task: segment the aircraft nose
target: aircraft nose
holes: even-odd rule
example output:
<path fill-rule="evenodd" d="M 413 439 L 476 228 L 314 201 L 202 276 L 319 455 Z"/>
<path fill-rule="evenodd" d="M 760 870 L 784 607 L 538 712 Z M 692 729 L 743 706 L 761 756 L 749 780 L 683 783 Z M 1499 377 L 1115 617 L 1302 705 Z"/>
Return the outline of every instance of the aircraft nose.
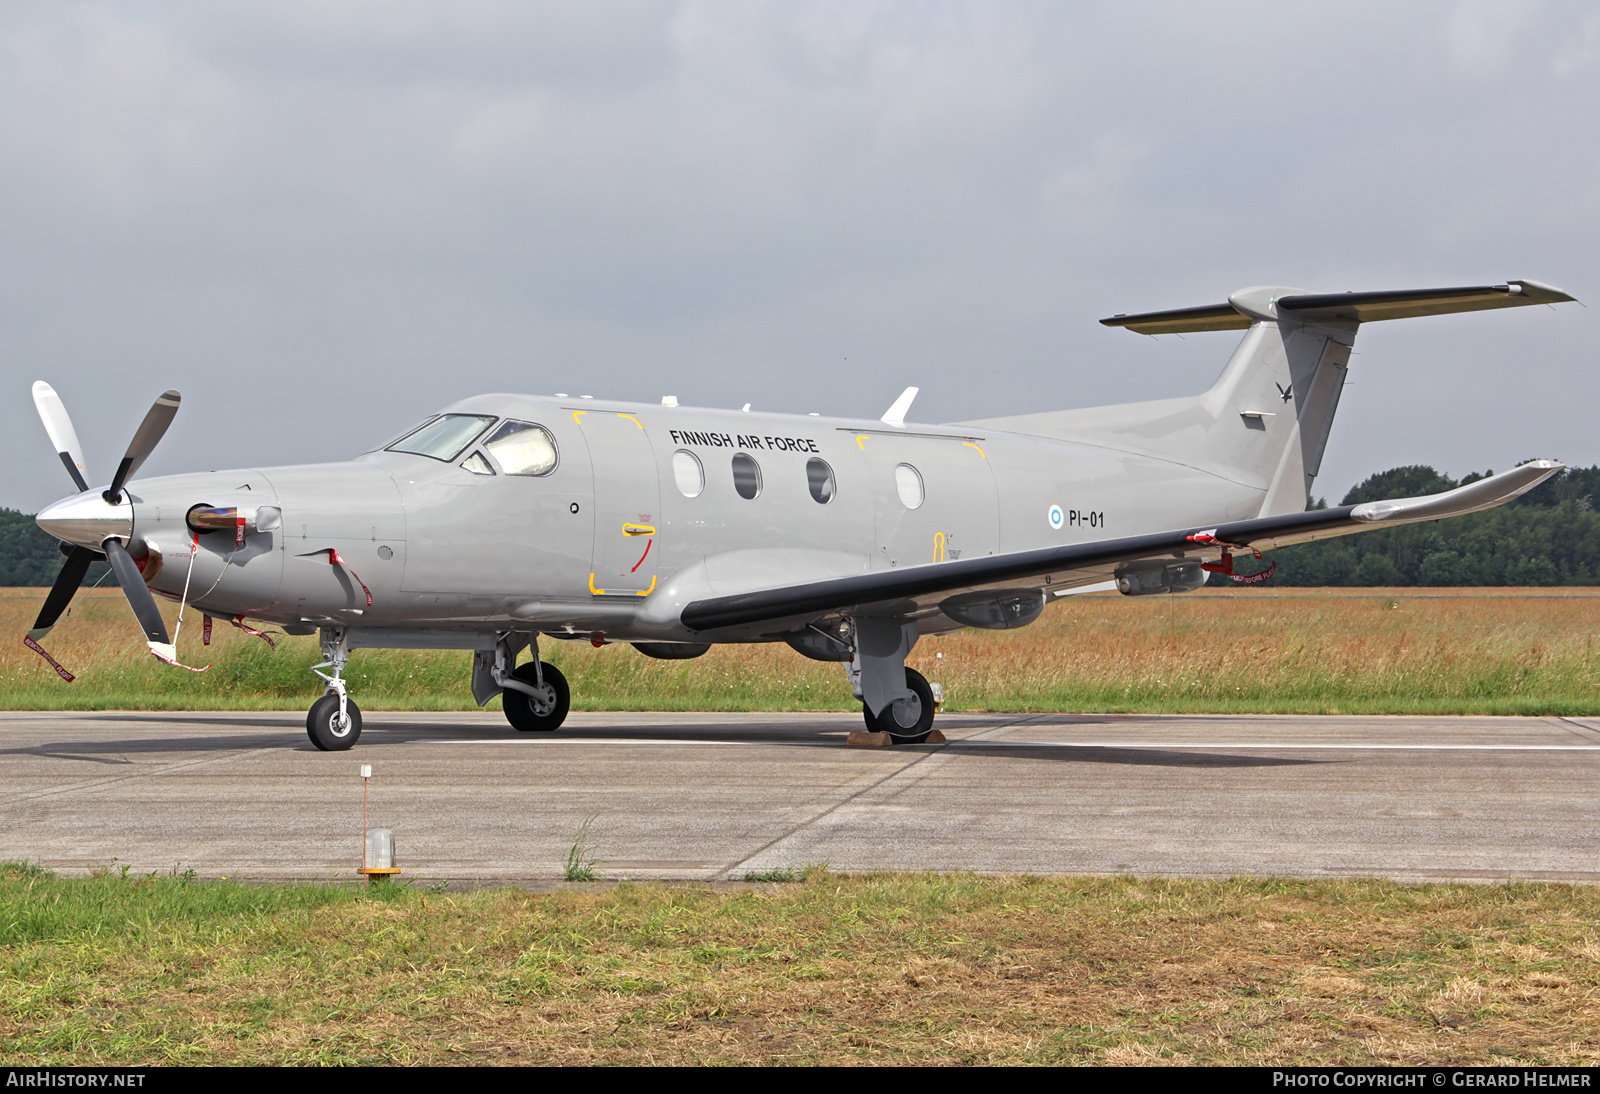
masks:
<path fill-rule="evenodd" d="M 116 537 L 126 540 L 132 537 L 133 511 L 130 504 L 111 505 L 96 491 L 88 491 L 52 504 L 37 515 L 36 522 L 46 533 L 71 544 L 98 550 L 107 538 Z"/>

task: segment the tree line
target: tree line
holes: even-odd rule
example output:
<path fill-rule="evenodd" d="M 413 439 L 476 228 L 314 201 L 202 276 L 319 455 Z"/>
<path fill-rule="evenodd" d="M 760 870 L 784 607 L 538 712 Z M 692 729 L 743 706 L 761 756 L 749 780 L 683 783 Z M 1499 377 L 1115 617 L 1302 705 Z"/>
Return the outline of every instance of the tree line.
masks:
<path fill-rule="evenodd" d="M 1600 585 L 1600 516 L 1594 509 L 1600 495 L 1600 466 L 1566 469 L 1503 507 L 1459 517 L 1358 534 L 1277 549 L 1262 564 L 1241 560 L 1240 573 L 1277 563 L 1274 575 L 1257 586 L 1505 586 Z M 1373 475 L 1346 493 L 1339 505 L 1437 493 L 1480 480 L 1488 474 L 1470 473 L 1458 481 L 1426 465 L 1409 465 Z M 1214 574 L 1211 584 L 1233 586 L 1228 579 Z M 1308 508 L 1326 508 L 1326 499 L 1317 499 Z"/>

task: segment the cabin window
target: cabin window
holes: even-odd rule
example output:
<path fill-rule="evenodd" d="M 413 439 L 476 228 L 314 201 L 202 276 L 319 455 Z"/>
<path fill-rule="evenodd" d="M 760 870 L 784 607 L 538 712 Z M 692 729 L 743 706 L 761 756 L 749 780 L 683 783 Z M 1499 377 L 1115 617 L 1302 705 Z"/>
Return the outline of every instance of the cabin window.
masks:
<path fill-rule="evenodd" d="M 732 468 L 735 488 L 739 496 L 752 501 L 760 494 L 762 486 L 761 473 L 758 465 L 754 459 L 745 453 L 738 453 L 732 457 Z"/>
<path fill-rule="evenodd" d="M 675 483 L 681 494 L 687 498 L 697 497 L 704 489 L 704 473 L 701 461 L 691 452 L 681 449 L 672 454 L 672 467 Z"/>
<path fill-rule="evenodd" d="M 484 446 L 506 475 L 541 476 L 550 473 L 557 466 L 557 450 L 553 436 L 543 427 L 530 423 L 508 420 L 497 429 Z"/>
<path fill-rule="evenodd" d="M 444 461 L 453 461 L 489 425 L 496 419 L 492 416 L 457 414 L 440 415 L 386 448 L 391 451 L 420 455 Z"/>
<path fill-rule="evenodd" d="M 491 466 L 481 453 L 475 451 L 459 465 L 473 474 L 492 476 L 494 472 Z"/>
<path fill-rule="evenodd" d="M 814 500 L 820 504 L 826 504 L 832 501 L 835 494 L 835 483 L 834 474 L 829 464 L 819 458 L 813 458 L 807 461 L 806 469 L 809 491 Z"/>
<path fill-rule="evenodd" d="M 925 497 L 924 484 L 919 472 L 912 465 L 903 463 L 896 466 L 894 473 L 897 492 L 900 500 L 907 509 L 917 509 L 922 505 Z"/>

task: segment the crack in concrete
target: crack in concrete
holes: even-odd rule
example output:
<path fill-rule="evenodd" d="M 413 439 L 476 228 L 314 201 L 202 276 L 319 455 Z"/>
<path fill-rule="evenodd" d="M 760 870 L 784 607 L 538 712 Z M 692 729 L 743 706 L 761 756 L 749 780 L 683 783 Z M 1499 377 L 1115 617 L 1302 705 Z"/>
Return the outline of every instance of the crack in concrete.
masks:
<path fill-rule="evenodd" d="M 930 762 L 942 758 L 947 761 L 957 754 L 940 750 L 924 753 L 826 807 L 731 863 L 722 870 L 712 875 L 714 881 L 729 880 L 732 873 L 741 867 L 747 867 L 752 861 L 779 844 L 818 824 L 826 818 L 888 783 L 921 767 L 929 767 L 928 775 L 943 764 Z M 978 740 L 1039 719 L 1039 715 L 1027 715 L 950 742 L 957 743 Z M 919 777 L 910 780 L 908 785 L 914 785 L 923 779 Z M 901 787 L 891 797 L 901 792 Z"/>

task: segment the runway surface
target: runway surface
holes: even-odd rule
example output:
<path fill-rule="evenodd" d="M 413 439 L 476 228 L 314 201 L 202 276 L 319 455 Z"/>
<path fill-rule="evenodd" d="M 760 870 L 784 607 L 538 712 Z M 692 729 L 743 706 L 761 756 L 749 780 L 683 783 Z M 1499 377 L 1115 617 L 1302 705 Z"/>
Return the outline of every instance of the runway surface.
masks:
<path fill-rule="evenodd" d="M 877 750 L 844 747 L 860 716 L 843 714 L 574 714 L 559 734 L 515 734 L 497 713 L 368 714 L 360 744 L 349 753 L 317 753 L 306 740 L 302 713 L 0 713 L 0 855 L 74 873 L 124 863 L 139 872 L 193 869 L 203 877 L 350 879 L 361 858 L 362 762 L 374 766 L 368 809 L 371 825 L 393 828 L 403 875 L 419 882 L 518 882 L 556 878 L 585 817 L 602 878 L 741 879 L 748 873 L 820 862 L 847 871 L 906 869 L 1166 875 L 1378 876 L 1411 880 L 1600 880 L 1600 719 L 1457 717 L 946 715 L 938 721 L 950 744 Z"/>

